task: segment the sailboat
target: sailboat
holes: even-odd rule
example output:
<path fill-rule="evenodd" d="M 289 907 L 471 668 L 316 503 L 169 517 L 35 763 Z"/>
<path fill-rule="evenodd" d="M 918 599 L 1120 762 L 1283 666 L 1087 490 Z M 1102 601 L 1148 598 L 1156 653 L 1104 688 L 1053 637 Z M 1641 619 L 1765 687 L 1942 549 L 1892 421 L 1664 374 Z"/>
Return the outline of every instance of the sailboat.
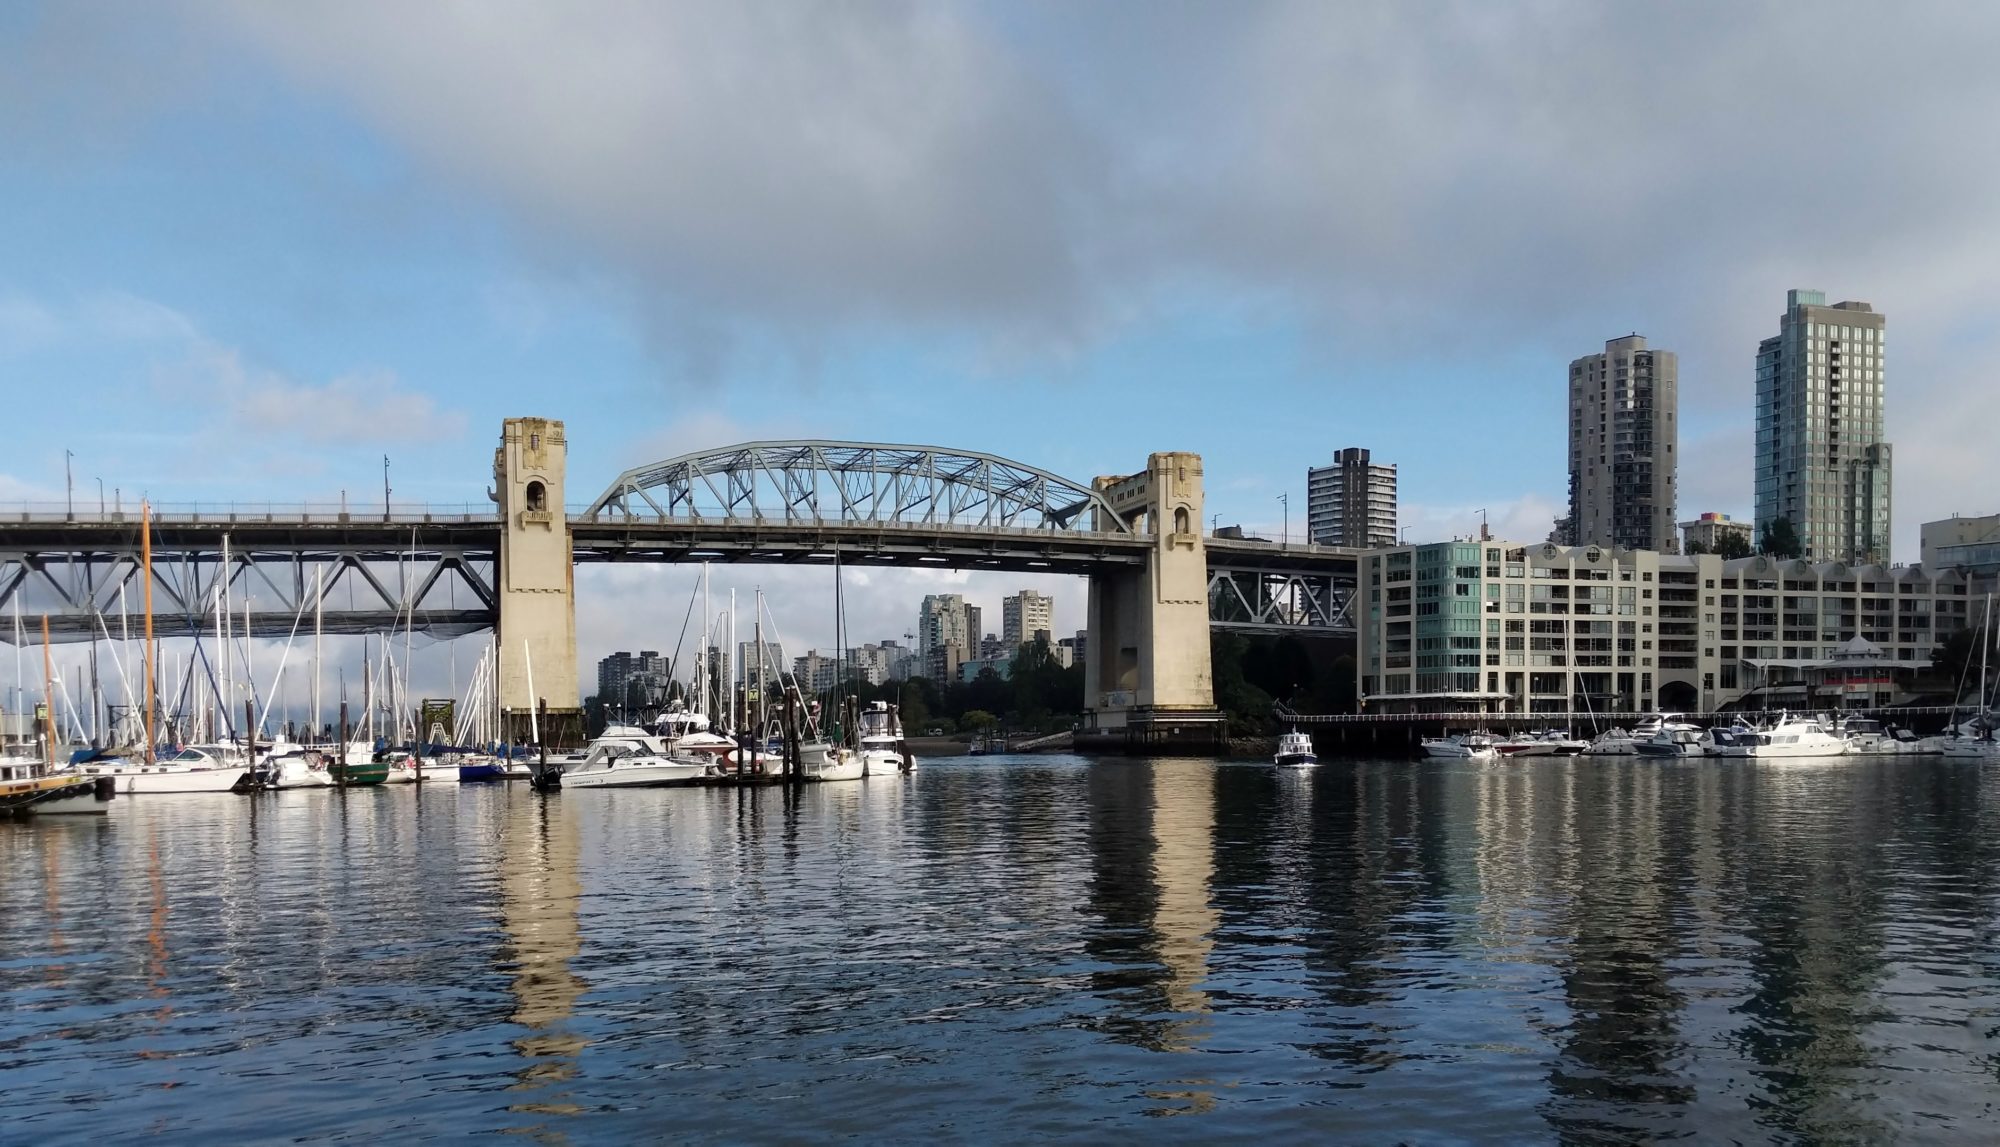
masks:
<path fill-rule="evenodd" d="M 1980 637 L 1980 677 L 1974 689 L 1982 711 L 1968 724 L 1972 727 L 1968 733 L 1965 725 L 1954 725 L 1951 735 L 1942 740 L 1942 755 L 1951 759 L 2000 763 L 2000 741 L 1995 738 L 1993 704 L 1987 693 L 1988 652 L 1992 644 L 1992 594 L 1987 594 Z"/>
<path fill-rule="evenodd" d="M 47 754 L 47 763 L 29 758 L 8 758 L 0 761 L 0 813 L 102 813 L 109 810 L 104 806 L 115 794 L 111 783 L 84 777 L 78 772 L 58 769 L 53 674 L 47 617 L 43 617 L 44 694 L 44 717 Z"/>

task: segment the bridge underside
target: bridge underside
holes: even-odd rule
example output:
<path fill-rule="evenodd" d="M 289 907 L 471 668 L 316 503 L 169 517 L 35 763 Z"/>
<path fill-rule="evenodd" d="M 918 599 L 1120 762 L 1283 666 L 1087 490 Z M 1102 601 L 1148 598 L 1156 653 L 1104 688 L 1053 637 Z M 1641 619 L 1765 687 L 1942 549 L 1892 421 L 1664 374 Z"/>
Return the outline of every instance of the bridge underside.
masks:
<path fill-rule="evenodd" d="M 946 526 L 919 528 L 868 523 L 820 524 L 733 522 L 597 523 L 571 522 L 573 553 L 577 562 L 739 563 L 831 565 L 833 561 L 866 565 L 1088 575 L 1110 566 L 1143 567 L 1147 548 L 1143 541 L 1122 535 L 1036 530 L 975 529 Z"/>

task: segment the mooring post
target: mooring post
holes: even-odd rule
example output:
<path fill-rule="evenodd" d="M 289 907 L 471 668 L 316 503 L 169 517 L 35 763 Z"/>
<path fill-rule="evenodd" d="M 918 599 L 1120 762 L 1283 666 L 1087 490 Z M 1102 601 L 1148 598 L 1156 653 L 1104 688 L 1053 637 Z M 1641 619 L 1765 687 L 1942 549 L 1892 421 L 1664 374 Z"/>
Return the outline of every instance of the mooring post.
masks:
<path fill-rule="evenodd" d="M 256 775 L 257 753 L 254 724 L 254 702 L 246 699 L 245 706 L 245 735 L 248 752 L 248 762 L 251 776 L 254 782 Z"/>
<path fill-rule="evenodd" d="M 349 736 L 349 721 L 348 704 L 344 699 L 339 706 L 339 738 L 337 750 L 338 774 L 339 787 L 345 789 L 347 778 L 347 748 Z"/>

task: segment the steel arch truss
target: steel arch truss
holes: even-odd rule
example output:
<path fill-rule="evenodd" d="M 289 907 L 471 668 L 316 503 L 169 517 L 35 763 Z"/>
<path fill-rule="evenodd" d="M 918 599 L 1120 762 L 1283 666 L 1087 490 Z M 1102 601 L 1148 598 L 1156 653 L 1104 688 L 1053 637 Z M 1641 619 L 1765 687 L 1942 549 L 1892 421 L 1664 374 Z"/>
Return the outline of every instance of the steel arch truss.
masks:
<path fill-rule="evenodd" d="M 498 613 L 492 550 L 431 547 L 402 555 L 375 547 L 320 547 L 232 549 L 226 568 L 219 547 L 155 552 L 152 572 L 155 633 L 163 638 L 212 633 L 217 599 L 226 580 L 236 632 L 241 632 L 244 604 L 249 603 L 252 636 L 279 637 L 312 630 L 316 596 L 325 633 L 340 635 L 387 632 L 407 625 L 440 638 L 491 628 Z M 21 614 L 24 641 L 38 642 L 44 615 L 54 641 L 82 641 L 140 635 L 144 608 L 143 576 L 138 552 L 0 549 L 0 642 L 14 642 L 14 614 Z"/>
<path fill-rule="evenodd" d="M 1351 633 L 1355 630 L 1351 611 L 1355 589 L 1350 576 L 1292 570 L 1211 567 L 1209 575 L 1208 597 L 1211 628 L 1259 632 L 1293 632 L 1304 629 Z"/>
<path fill-rule="evenodd" d="M 1030 466 L 990 455 L 916 446 L 818 441 L 756 442 L 694 453 L 624 472 L 587 510 L 582 520 L 597 522 L 648 521 L 756 525 L 843 524 L 915 528 L 962 527 L 1130 533 L 1130 528 L 1104 497 L 1089 487 Z"/>

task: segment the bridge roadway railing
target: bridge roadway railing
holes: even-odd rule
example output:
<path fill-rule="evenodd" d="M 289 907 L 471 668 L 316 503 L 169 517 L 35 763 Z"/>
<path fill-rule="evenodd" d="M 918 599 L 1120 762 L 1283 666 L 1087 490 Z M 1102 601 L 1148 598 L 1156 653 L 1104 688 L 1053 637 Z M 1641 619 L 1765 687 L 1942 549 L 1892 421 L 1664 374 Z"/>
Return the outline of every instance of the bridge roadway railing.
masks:
<path fill-rule="evenodd" d="M 151 508 L 152 521 L 161 525 L 358 525 L 499 524 L 499 516 L 490 504 L 392 503 L 387 510 L 362 504 L 247 502 L 220 502 L 212 503 L 155 503 Z M 136 503 L 113 508 L 41 502 L 0 506 L 0 527 L 16 525 L 138 526 L 142 510 Z"/>

